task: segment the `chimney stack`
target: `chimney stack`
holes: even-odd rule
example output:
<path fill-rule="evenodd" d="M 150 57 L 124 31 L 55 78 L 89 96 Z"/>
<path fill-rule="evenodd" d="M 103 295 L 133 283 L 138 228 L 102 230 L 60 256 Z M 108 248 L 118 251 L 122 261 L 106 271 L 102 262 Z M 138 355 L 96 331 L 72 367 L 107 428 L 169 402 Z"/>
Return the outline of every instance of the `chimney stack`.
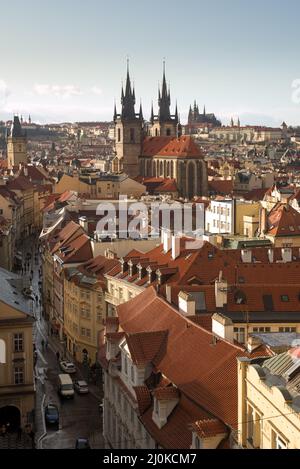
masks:
<path fill-rule="evenodd" d="M 174 260 L 179 257 L 180 253 L 180 237 L 176 236 L 177 235 L 172 235 L 172 259 Z"/>
<path fill-rule="evenodd" d="M 223 308 L 227 303 L 227 299 L 228 285 L 227 280 L 223 279 L 222 276 L 222 271 L 220 271 L 218 280 L 215 281 L 215 297 L 216 307 L 219 308 Z"/>
<path fill-rule="evenodd" d="M 212 333 L 217 336 L 231 343 L 235 342 L 234 341 L 233 328 L 233 323 L 231 319 L 221 314 L 217 313 L 215 313 L 212 317 Z"/>
<path fill-rule="evenodd" d="M 179 312 L 185 316 L 192 316 L 196 314 L 196 310 L 195 301 L 193 297 L 188 293 L 183 291 L 179 291 L 181 292 L 178 295 L 178 302 Z"/>

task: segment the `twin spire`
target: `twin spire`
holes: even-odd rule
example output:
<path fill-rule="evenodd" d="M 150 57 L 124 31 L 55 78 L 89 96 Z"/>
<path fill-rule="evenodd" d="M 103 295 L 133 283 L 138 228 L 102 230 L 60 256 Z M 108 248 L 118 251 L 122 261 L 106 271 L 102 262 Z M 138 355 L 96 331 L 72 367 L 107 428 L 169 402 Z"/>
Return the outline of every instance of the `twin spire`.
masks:
<path fill-rule="evenodd" d="M 140 107 L 138 115 L 135 112 L 135 106 L 136 102 L 134 84 L 132 87 L 129 70 L 129 59 L 127 59 L 127 74 L 126 78 L 125 91 L 122 83 L 121 92 L 121 101 L 122 109 L 121 114 L 117 114 L 116 102 L 114 106 L 114 121 L 119 117 L 125 120 L 133 120 L 138 119 L 143 120 L 142 103 L 140 103 Z M 158 92 L 158 101 L 159 111 L 158 116 L 154 116 L 153 106 L 152 102 L 151 117 L 151 122 L 154 122 L 156 117 L 161 122 L 165 122 L 175 120 L 178 124 L 178 113 L 177 104 L 176 102 L 175 114 L 171 116 L 170 109 L 171 100 L 170 97 L 170 88 L 168 90 L 165 73 L 165 60 L 163 63 L 163 74 L 162 87 Z"/>

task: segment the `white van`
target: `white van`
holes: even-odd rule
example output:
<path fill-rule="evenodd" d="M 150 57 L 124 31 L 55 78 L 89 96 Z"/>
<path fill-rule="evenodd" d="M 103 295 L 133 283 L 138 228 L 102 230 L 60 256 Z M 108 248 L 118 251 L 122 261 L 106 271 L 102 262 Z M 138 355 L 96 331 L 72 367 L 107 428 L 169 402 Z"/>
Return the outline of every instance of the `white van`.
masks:
<path fill-rule="evenodd" d="M 59 374 L 58 377 L 58 393 L 59 393 L 61 397 L 68 398 L 74 398 L 74 388 L 72 380 L 69 374 Z"/>

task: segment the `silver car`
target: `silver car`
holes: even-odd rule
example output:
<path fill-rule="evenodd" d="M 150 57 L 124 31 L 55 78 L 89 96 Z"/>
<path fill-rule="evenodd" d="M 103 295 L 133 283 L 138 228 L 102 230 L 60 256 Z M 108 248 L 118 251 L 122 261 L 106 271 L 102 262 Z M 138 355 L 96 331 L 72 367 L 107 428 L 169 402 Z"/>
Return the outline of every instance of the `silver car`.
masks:
<path fill-rule="evenodd" d="M 74 364 L 71 362 L 65 361 L 61 361 L 60 363 L 60 367 L 65 373 L 70 374 L 76 373 L 76 369 Z"/>
<path fill-rule="evenodd" d="M 74 387 L 76 391 L 80 394 L 87 394 L 89 391 L 88 386 L 85 380 L 79 380 L 74 382 Z"/>

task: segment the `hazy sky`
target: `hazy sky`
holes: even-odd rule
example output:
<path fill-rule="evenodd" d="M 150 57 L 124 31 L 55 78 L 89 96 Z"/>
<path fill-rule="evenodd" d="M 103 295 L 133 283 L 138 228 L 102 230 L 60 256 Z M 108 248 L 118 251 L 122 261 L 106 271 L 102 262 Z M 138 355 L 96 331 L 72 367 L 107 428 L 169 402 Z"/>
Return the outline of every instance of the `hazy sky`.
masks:
<path fill-rule="evenodd" d="M 186 119 L 189 104 L 196 98 L 201 109 L 205 103 L 208 112 L 214 112 L 225 122 L 232 116 L 240 116 L 241 123 L 279 124 L 284 120 L 289 124 L 300 124 L 300 100 L 292 99 L 292 82 L 300 78 L 300 30 L 299 26 L 300 0 L 187 0 L 183 1 L 169 0 L 83 0 L 14 0 L 10 2 L 1 1 L 0 20 L 0 118 L 8 118 L 13 113 L 31 114 L 34 121 L 97 120 L 111 119 L 115 98 L 119 106 L 121 81 L 126 76 L 126 55 L 130 56 L 130 71 L 135 83 L 137 100 L 142 99 L 145 117 L 149 117 L 152 98 L 157 105 L 157 86 L 162 74 L 162 59 L 166 56 L 166 74 L 171 86 L 172 108 L 177 100 L 182 122 Z"/>

